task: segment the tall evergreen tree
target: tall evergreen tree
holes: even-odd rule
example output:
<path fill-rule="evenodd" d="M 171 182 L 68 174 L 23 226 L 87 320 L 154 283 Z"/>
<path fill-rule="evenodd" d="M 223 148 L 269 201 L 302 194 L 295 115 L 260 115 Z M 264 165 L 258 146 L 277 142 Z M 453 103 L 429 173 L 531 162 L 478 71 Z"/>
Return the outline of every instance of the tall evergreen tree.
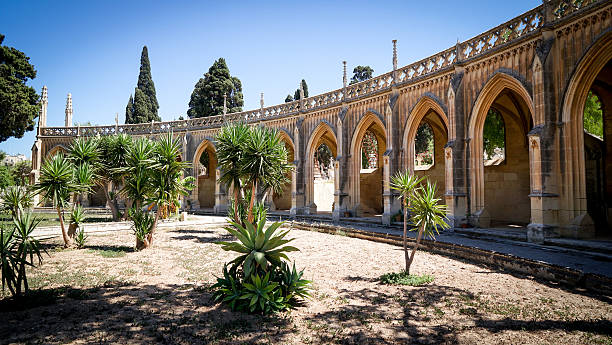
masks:
<path fill-rule="evenodd" d="M 285 99 L 286 104 L 287 102 L 291 102 L 294 101 L 293 96 L 292 97 L 289 93 Z"/>
<path fill-rule="evenodd" d="M 125 118 L 125 123 L 134 123 L 132 119 L 133 117 L 133 112 L 134 102 L 133 97 L 131 94 L 128 103 L 126 107 Z"/>
<path fill-rule="evenodd" d="M 229 69 L 224 58 L 218 58 L 213 64 L 205 75 L 196 84 L 192 93 L 187 113 L 190 118 L 206 117 L 223 114 L 223 109 L 224 95 L 227 95 L 227 108 L 230 113 L 242 111 L 242 107 L 244 103 L 243 98 L 241 81 L 237 78 L 230 75 Z"/>
<path fill-rule="evenodd" d="M 150 63 L 148 56 L 148 50 L 145 45 L 142 50 L 140 71 L 138 79 L 136 91 L 133 98 L 131 96 L 126 109 L 126 123 L 143 123 L 153 121 L 162 121 L 158 114 L 159 105 L 156 97 L 156 93 L 154 83 L 152 79 Z"/>
<path fill-rule="evenodd" d="M 304 93 L 304 97 L 307 98 L 308 98 L 308 87 L 306 82 L 303 78 L 301 82 L 301 83 Z M 293 100 L 298 100 L 301 98 L 300 95 L 300 88 L 297 88 L 294 94 Z"/>
<path fill-rule="evenodd" d="M 33 65 L 29 63 L 29 58 L 22 52 L 12 47 L 2 45 L 5 36 L 0 33 L 0 143 L 11 137 L 22 138 L 25 132 L 33 130 L 35 123 L 34 119 L 38 116 L 39 107 L 38 103 L 39 97 L 34 88 L 26 85 L 27 81 L 36 77 L 36 71 Z"/>

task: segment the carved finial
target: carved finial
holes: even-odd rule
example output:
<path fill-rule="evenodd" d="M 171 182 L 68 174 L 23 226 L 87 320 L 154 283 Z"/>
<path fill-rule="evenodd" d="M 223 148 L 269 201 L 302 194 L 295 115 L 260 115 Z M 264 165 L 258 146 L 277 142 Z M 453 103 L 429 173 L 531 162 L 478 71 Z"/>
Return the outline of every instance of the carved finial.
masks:
<path fill-rule="evenodd" d="M 347 76 L 346 61 L 343 61 L 343 87 L 346 88 L 347 86 Z"/>
<path fill-rule="evenodd" d="M 223 115 L 226 115 L 227 113 L 227 94 L 224 93 L 223 110 Z"/>
<path fill-rule="evenodd" d="M 264 95 L 263 91 L 260 95 L 260 107 L 263 108 L 264 108 Z"/>
<path fill-rule="evenodd" d="M 393 39 L 395 40 L 392 40 L 393 44 L 393 69 L 394 71 L 397 70 L 397 40 Z"/>
<path fill-rule="evenodd" d="M 73 109 L 72 104 L 72 100 L 71 93 L 68 93 L 67 96 L 65 112 L 65 127 L 69 127 L 72 126 Z"/>
<path fill-rule="evenodd" d="M 304 92 L 303 85 L 300 81 L 299 89 L 300 99 L 303 100 L 304 98 Z"/>
<path fill-rule="evenodd" d="M 43 86 L 42 91 L 42 98 L 41 100 L 43 104 L 49 103 L 48 102 L 48 91 L 47 86 Z"/>

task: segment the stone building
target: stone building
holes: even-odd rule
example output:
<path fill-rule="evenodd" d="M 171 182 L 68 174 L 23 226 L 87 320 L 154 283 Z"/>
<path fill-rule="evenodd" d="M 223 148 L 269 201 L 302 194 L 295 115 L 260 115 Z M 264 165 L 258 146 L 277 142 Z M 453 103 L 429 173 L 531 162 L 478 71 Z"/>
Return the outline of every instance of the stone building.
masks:
<path fill-rule="evenodd" d="M 295 168 L 285 196 L 271 196 L 273 206 L 294 214 L 317 214 L 314 155 L 319 145 L 326 144 L 334 156 L 333 187 L 333 219 L 375 214 L 381 215 L 381 222 L 387 225 L 400 208 L 396 193 L 389 186 L 390 177 L 399 170 L 408 170 L 436 181 L 440 194 L 447 206 L 449 221 L 456 227 L 468 225 L 482 227 L 515 225 L 525 228 L 531 241 L 540 241 L 546 236 L 590 237 L 612 235 L 612 139 L 612 2 L 600 0 L 544 0 L 541 5 L 486 32 L 424 59 L 402 67 L 398 66 L 396 44 L 393 40 L 392 71 L 353 85 L 347 84 L 345 67 L 343 88 L 291 102 L 267 107 L 254 110 L 205 118 L 143 124 L 82 127 L 46 127 L 47 89 L 43 89 L 42 107 L 37 138 L 32 150 L 33 179 L 37 180 L 40 166 L 45 158 L 67 147 L 74 137 L 125 133 L 136 136 L 154 136 L 170 131 L 183 138 L 183 160 L 193 162 L 191 172 L 199 180 L 190 198 L 191 207 L 226 212 L 227 193 L 218 182 L 220 171 L 216 168 L 214 135 L 225 122 L 238 121 L 277 128 L 289 151 Z M 495 111 L 503 119 L 505 140 L 503 154 L 491 164 L 483 151 L 483 127 L 489 111 Z M 585 134 L 582 121 L 588 92 L 596 94 L 603 108 L 604 136 L 599 138 Z M 430 125 L 433 132 L 433 163 L 425 169 L 415 167 L 415 136 L 421 123 Z M 362 169 L 362 145 L 365 136 L 376 139 L 377 153 L 368 158 L 371 169 Z M 201 154 L 208 154 L 207 167 L 200 169 Z"/>

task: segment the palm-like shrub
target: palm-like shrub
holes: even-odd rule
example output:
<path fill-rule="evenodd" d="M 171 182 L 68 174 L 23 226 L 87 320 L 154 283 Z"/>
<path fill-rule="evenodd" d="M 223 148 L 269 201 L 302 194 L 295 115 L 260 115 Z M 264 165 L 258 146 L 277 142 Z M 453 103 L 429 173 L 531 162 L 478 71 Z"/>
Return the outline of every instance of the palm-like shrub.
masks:
<path fill-rule="evenodd" d="M 151 193 L 153 189 L 151 174 L 151 166 L 155 163 L 154 156 L 156 149 L 156 143 L 146 138 L 139 138 L 130 146 L 126 155 L 126 167 L 116 169 L 124 174 L 124 185 L 120 193 L 133 202 L 133 207 L 141 208 L 147 198 Z"/>
<path fill-rule="evenodd" d="M 68 231 L 68 235 L 76 241 L 77 247 L 82 248 L 84 245 L 87 236 L 85 235 L 84 231 L 81 227 L 81 223 L 85 220 L 85 211 L 81 205 L 75 205 L 72 210 L 70 214 L 70 221 Z"/>
<path fill-rule="evenodd" d="M 0 261 L 2 277 L 2 288 L 7 287 L 13 296 L 20 296 L 23 292 L 27 292 L 29 289 L 26 266 L 35 266 L 42 262 L 42 254 L 43 250 L 40 242 L 31 235 L 35 228 L 39 224 L 40 220 L 34 218 L 31 212 L 20 212 L 13 220 L 13 228 L 10 230 L 0 229 Z"/>
<path fill-rule="evenodd" d="M 284 260 L 288 260 L 286 253 L 299 250 L 286 244 L 293 240 L 285 238 L 289 230 L 277 232 L 282 223 L 276 222 L 264 229 L 266 218 L 262 218 L 256 225 L 246 221 L 244 226 L 236 222 L 231 222 L 231 226 L 225 229 L 237 238 L 238 242 L 219 242 L 224 250 L 236 252 L 240 255 L 228 264 L 224 266 L 223 277 L 217 278 L 217 283 L 212 287 L 215 289 L 214 298 L 228 304 L 234 310 L 244 310 L 266 314 L 291 308 L 297 305 L 299 300 L 309 296 L 310 281 L 302 279 L 303 271 L 298 272 L 294 264 L 292 269 Z"/>
<path fill-rule="evenodd" d="M 410 203 L 416 190 L 418 185 L 422 182 L 423 178 L 419 178 L 406 172 L 397 172 L 391 179 L 390 188 L 398 191 L 403 202 L 403 208 L 404 212 L 403 221 L 403 247 L 405 259 L 405 272 L 409 272 L 410 265 L 410 261 L 407 246 L 407 234 L 408 212 L 410 207 Z"/>
<path fill-rule="evenodd" d="M 111 210 L 114 222 L 120 219 L 118 200 L 119 192 L 119 187 L 123 184 L 126 171 L 128 153 L 133 145 L 133 141 L 131 137 L 125 134 L 117 134 L 110 136 L 106 136 L 99 139 L 98 145 L 100 153 L 100 168 L 97 175 L 97 184 L 101 186 L 105 196 L 107 203 Z"/>
<path fill-rule="evenodd" d="M 242 179 L 244 171 L 242 158 L 244 153 L 243 146 L 250 134 L 250 128 L 245 124 L 240 122 L 223 126 L 216 137 L 218 165 L 221 171 L 219 182 L 232 189 L 233 194 L 232 203 L 233 217 L 235 222 L 240 222 L 244 218 L 239 215 L 240 208 L 243 208 L 241 191 L 242 187 Z"/>
<path fill-rule="evenodd" d="M 32 194 L 28 188 L 24 186 L 9 186 L 3 190 L 0 196 L 2 200 L 2 205 L 5 210 L 10 212 L 12 217 L 15 218 L 20 211 L 24 209 L 28 209 L 32 206 L 33 202 L 33 198 Z"/>
<path fill-rule="evenodd" d="M 64 209 L 68 204 L 71 193 L 80 192 L 86 188 L 79 184 L 75 176 L 75 168 L 71 161 L 65 158 L 63 154 L 60 153 L 45 161 L 41 169 L 40 181 L 34 186 L 34 190 L 43 196 L 44 200 L 51 201 L 59 217 L 63 240 L 66 247 L 71 246 L 73 241 L 68 235 L 65 225 L 63 215 Z"/>

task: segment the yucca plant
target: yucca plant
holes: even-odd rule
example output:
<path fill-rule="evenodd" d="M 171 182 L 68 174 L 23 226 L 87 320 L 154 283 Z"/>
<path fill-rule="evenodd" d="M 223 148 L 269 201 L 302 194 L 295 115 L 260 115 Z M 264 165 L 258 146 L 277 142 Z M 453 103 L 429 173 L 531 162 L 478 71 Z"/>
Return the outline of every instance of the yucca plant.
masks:
<path fill-rule="evenodd" d="M 18 265 L 15 289 L 15 295 L 19 296 L 23 288 L 26 293 L 29 289 L 27 275 L 26 266 L 30 266 L 34 267 L 38 264 L 42 264 L 42 253 L 44 250 L 41 245 L 40 241 L 32 237 L 32 233 L 39 224 L 41 220 L 34 217 L 31 212 L 21 212 L 17 217 L 13 219 L 15 235 L 15 247 L 17 263 Z"/>
<path fill-rule="evenodd" d="M 85 218 L 85 211 L 81 205 L 75 205 L 72 210 L 70 214 L 70 220 L 69 224 L 68 235 L 76 240 L 77 246 L 82 247 L 84 243 L 84 237 L 83 239 L 84 234 L 82 229 L 79 230 L 81 224 Z M 81 232 L 80 239 L 76 239 L 79 235 Z"/>
<path fill-rule="evenodd" d="M 263 271 L 268 271 L 269 265 L 277 266 L 281 266 L 281 259 L 288 259 L 286 252 L 299 251 L 296 247 L 285 245 L 294 239 L 284 239 L 290 230 L 283 231 L 275 235 L 275 233 L 283 223 L 281 222 L 275 222 L 264 230 L 266 220 L 263 218 L 255 225 L 247 221 L 244 227 L 240 224 L 235 222 L 230 222 L 231 226 L 224 228 L 238 239 L 238 242 L 218 242 L 224 250 L 237 252 L 241 254 L 231 262 L 232 266 L 231 269 L 235 270 L 241 265 L 245 278 Z"/>
<path fill-rule="evenodd" d="M 410 209 L 412 216 L 411 220 L 418 230 L 417 238 L 407 265 L 406 273 L 409 274 L 410 266 L 414 259 L 415 254 L 419 246 L 423 236 L 425 235 L 432 239 L 439 233 L 439 229 L 445 230 L 451 227 L 446 221 L 446 205 L 440 203 L 441 199 L 436 197 L 436 184 L 427 180 L 426 184 L 418 188 L 411 198 Z"/>
<path fill-rule="evenodd" d="M 418 185 L 422 182 L 423 178 L 412 175 L 408 171 L 404 172 L 397 172 L 391 179 L 390 188 L 399 191 L 399 197 L 402 200 L 404 213 L 403 220 L 403 248 L 405 259 L 405 271 L 408 272 L 410 267 L 407 243 L 408 210 L 409 210 L 411 201 Z"/>
<path fill-rule="evenodd" d="M 75 177 L 75 169 L 73 164 L 70 160 L 66 159 L 62 153 L 60 153 L 46 160 L 41 169 L 40 179 L 38 183 L 34 186 L 34 190 L 42 196 L 44 200 L 51 201 L 58 215 L 65 247 L 71 246 L 73 241 L 68 235 L 63 216 L 64 209 L 68 204 L 71 193 L 78 193 L 85 189 L 79 184 Z"/>
<path fill-rule="evenodd" d="M 18 268 L 18 258 L 15 250 L 15 242 L 14 229 L 10 229 L 2 227 L 0 230 L 0 271 L 2 283 L 2 288 L 3 292 L 7 286 L 12 295 L 16 294 L 15 288 Z"/>
<path fill-rule="evenodd" d="M 136 237 L 136 249 L 139 250 L 146 248 L 150 246 L 151 235 L 151 231 L 155 218 L 150 212 L 140 210 L 140 209 L 134 207 L 129 210 L 130 219 L 132 220 L 132 228 Z"/>
<path fill-rule="evenodd" d="M 242 158 L 244 154 L 243 146 L 250 134 L 250 130 L 249 126 L 241 122 L 236 123 L 232 123 L 223 126 L 215 138 L 217 143 L 216 148 L 217 151 L 218 165 L 221 171 L 219 182 L 232 190 L 233 196 L 232 200 L 233 204 L 233 216 L 234 222 L 242 222 L 242 218 L 239 213 L 242 202 L 242 180 L 244 173 Z"/>
<path fill-rule="evenodd" d="M 17 216 L 17 213 L 24 209 L 28 209 L 32 207 L 33 201 L 33 197 L 31 191 L 27 187 L 23 186 L 7 186 L 2 192 L 0 196 L 2 200 L 2 205 L 5 210 L 10 212 L 13 218 Z"/>
<path fill-rule="evenodd" d="M 118 202 L 119 190 L 119 186 L 124 183 L 124 179 L 126 172 L 125 168 L 128 166 L 127 162 L 127 158 L 133 144 L 132 138 L 125 134 L 118 134 L 110 136 L 106 136 L 99 139 L 98 145 L 100 152 L 100 168 L 98 172 L 96 181 L 98 185 L 102 187 L 108 205 L 111 210 L 114 221 L 119 221 L 120 215 Z"/>

